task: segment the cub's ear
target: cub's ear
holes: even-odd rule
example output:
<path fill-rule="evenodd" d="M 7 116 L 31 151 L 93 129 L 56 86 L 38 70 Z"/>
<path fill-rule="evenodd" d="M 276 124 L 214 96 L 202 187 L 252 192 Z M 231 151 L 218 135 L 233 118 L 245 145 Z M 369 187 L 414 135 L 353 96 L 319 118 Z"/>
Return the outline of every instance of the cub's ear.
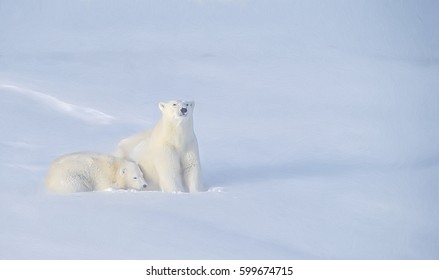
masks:
<path fill-rule="evenodd" d="M 163 112 L 166 106 L 166 103 L 160 102 L 159 105 L 159 109 Z"/>
<path fill-rule="evenodd" d="M 123 175 L 127 172 L 127 168 L 124 168 L 120 169 L 120 175 Z"/>

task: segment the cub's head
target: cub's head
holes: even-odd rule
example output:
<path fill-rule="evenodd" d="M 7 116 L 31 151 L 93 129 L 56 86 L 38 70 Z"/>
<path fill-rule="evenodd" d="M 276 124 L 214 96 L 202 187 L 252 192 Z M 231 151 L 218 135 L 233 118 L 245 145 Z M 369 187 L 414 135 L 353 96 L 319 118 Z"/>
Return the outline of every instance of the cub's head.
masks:
<path fill-rule="evenodd" d="M 134 162 L 126 160 L 125 160 L 119 171 L 122 187 L 129 189 L 135 189 L 140 190 L 145 189 L 147 188 L 147 184 L 143 176 L 143 174 L 141 170 L 138 165 Z"/>
<path fill-rule="evenodd" d="M 183 120 L 191 117 L 193 113 L 193 110 L 195 105 L 196 104 L 192 101 L 171 100 L 173 101 L 159 103 L 159 107 L 163 114 L 165 116 L 172 119 L 181 121 Z"/>

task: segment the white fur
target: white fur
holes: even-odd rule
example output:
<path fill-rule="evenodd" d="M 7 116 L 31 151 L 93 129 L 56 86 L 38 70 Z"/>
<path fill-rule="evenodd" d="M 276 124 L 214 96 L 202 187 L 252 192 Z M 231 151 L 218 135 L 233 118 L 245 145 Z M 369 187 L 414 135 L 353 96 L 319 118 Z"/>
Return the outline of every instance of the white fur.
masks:
<path fill-rule="evenodd" d="M 133 160 L 138 163 L 142 170 L 146 180 L 153 189 L 161 190 L 167 192 L 184 192 L 182 191 L 194 192 L 201 191 L 203 187 L 201 176 L 201 168 L 197 140 L 193 128 L 193 116 L 194 102 L 181 101 L 160 102 L 159 107 L 162 112 L 162 118 L 152 130 L 141 133 L 122 140 L 119 144 L 115 152 L 116 155 Z"/>
<path fill-rule="evenodd" d="M 82 152 L 65 155 L 58 158 L 53 162 L 49 170 L 46 180 L 46 189 L 51 192 L 64 193 L 91 191 L 99 191 L 110 188 L 127 189 L 143 189 L 147 186 L 142 173 L 138 165 L 134 162 L 125 159 L 119 158 L 109 155 Z"/>

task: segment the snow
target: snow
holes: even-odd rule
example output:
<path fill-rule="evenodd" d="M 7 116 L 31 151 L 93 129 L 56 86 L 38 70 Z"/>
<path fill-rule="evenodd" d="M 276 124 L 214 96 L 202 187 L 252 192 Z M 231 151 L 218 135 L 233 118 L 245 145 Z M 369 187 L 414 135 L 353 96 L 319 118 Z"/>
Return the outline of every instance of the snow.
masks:
<path fill-rule="evenodd" d="M 0 3 L 0 154 L 2 171 L 0 177 L 0 259 L 439 259 L 439 253 L 439 78 L 439 36 L 437 32 L 439 5 L 437 1 L 258 1 L 254 0 L 198 1 L 10 1 Z M 58 195 L 47 194 L 44 189 L 44 178 L 50 162 L 59 155 L 79 151 L 111 152 L 120 139 L 153 126 L 161 115 L 156 103 L 175 98 L 196 100 L 195 129 L 199 142 L 204 177 L 209 191 L 195 194 L 115 191 Z"/>

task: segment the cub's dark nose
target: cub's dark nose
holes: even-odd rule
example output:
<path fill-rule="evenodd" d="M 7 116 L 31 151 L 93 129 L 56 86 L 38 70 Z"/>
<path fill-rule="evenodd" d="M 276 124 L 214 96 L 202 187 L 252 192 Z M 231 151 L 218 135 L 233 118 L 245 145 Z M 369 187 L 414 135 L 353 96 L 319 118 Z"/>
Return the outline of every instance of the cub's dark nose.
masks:
<path fill-rule="evenodd" d="M 147 184 L 145 184 L 144 183 L 143 188 L 146 188 L 147 186 Z"/>
<path fill-rule="evenodd" d="M 180 110 L 183 114 L 187 113 L 187 108 L 181 108 L 181 110 Z"/>

